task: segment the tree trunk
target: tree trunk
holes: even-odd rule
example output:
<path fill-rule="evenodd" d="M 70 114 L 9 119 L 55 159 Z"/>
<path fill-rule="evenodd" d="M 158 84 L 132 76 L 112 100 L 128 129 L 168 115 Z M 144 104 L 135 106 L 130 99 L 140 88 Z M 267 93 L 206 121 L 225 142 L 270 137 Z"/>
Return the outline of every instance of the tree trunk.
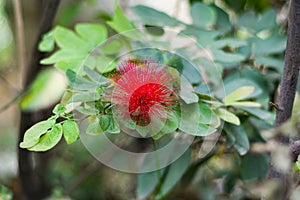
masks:
<path fill-rule="evenodd" d="M 22 190 L 22 199 L 27 200 L 37 200 L 42 199 L 48 195 L 49 195 L 49 189 L 43 178 L 45 167 L 47 163 L 44 159 L 41 163 L 41 153 L 34 153 L 27 150 L 19 148 L 18 153 L 19 174 Z M 52 25 L 59 6 L 60 0 L 45 0 L 43 5 L 46 5 L 41 10 L 42 15 L 42 19 L 41 24 L 36 42 L 34 49 L 32 53 L 31 59 L 27 67 L 27 71 L 25 72 L 24 83 L 24 88 L 28 88 L 31 83 L 36 78 L 42 67 L 39 63 L 42 58 L 44 58 L 44 54 L 38 51 L 38 42 L 41 40 L 42 36 L 52 28 Z M 33 112 L 29 111 L 22 111 L 20 119 L 19 144 L 23 140 L 24 134 L 26 130 L 39 121 L 43 120 L 51 115 L 52 107 L 47 109 Z M 47 156 L 44 154 L 43 158 Z"/>
<path fill-rule="evenodd" d="M 288 28 L 287 43 L 284 62 L 284 67 L 283 74 L 281 79 L 279 95 L 279 101 L 278 103 L 279 109 L 277 109 L 276 116 L 275 127 L 278 127 L 291 118 L 295 96 L 296 92 L 299 73 L 300 63 L 300 0 L 291 0 L 290 3 L 288 21 Z M 285 195 L 285 199 L 289 199 L 289 191 L 291 186 L 290 184 L 291 178 L 289 174 L 284 174 L 278 171 L 274 165 L 270 162 L 268 177 L 273 178 L 279 179 L 282 184 L 285 190 L 281 192 Z M 277 136 L 276 141 L 280 144 L 285 145 L 289 145 L 291 150 L 291 162 L 295 161 L 295 155 L 294 154 L 298 152 L 295 146 L 300 144 L 299 142 L 289 142 L 289 138 L 285 136 Z M 271 161 L 272 159 L 272 153 L 271 155 Z"/>

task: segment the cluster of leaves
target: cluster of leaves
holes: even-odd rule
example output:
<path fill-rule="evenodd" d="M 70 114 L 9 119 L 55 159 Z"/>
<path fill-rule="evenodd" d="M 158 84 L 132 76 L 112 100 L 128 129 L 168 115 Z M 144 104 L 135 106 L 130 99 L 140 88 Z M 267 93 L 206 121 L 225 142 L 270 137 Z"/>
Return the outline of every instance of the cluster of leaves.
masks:
<path fill-rule="evenodd" d="M 26 148 L 32 151 L 46 151 L 57 145 L 64 135 L 65 140 L 68 144 L 72 144 L 78 139 L 79 133 L 79 129 L 77 123 L 73 120 L 71 120 L 72 114 L 65 114 L 66 108 L 62 104 L 58 104 L 53 110 L 53 116 L 48 119 L 44 121 L 39 122 L 34 125 L 26 131 L 23 140 L 20 144 L 20 148 Z M 64 120 L 60 122 L 57 122 L 61 116 Z"/>
<path fill-rule="evenodd" d="M 61 103 L 53 110 L 54 116 L 31 127 L 25 134 L 24 140 L 19 146 L 35 151 L 44 151 L 50 149 L 58 143 L 63 135 L 68 143 L 73 143 L 78 137 L 78 128 L 71 115 L 65 110 L 70 104 L 76 110 L 89 118 L 90 122 L 86 132 L 93 135 L 105 132 L 115 134 L 120 132 L 119 126 L 112 114 L 110 103 L 104 97 L 103 91 L 112 86 L 108 75 L 116 70 L 115 56 L 125 47 L 132 49 L 146 47 L 140 50 L 132 51 L 135 57 L 150 57 L 175 69 L 187 79 L 180 79 L 180 96 L 185 111 L 168 119 L 164 131 L 152 138 L 157 139 L 166 134 L 178 129 L 194 136 L 208 136 L 218 131 L 222 131 L 222 137 L 226 142 L 219 141 L 218 151 L 214 151 L 215 156 L 209 155 L 202 160 L 197 160 L 190 165 L 191 160 L 191 151 L 187 152 L 179 159 L 167 168 L 154 172 L 139 175 L 137 193 L 139 198 L 144 198 L 150 195 L 159 198 L 166 195 L 179 181 L 183 177 L 195 177 L 197 171 L 201 174 L 208 173 L 215 178 L 224 178 L 224 192 L 228 194 L 233 191 L 235 184 L 239 180 L 253 180 L 265 178 L 269 160 L 268 155 L 262 154 L 247 153 L 252 142 L 266 142 L 261 135 L 261 130 L 271 127 L 274 120 L 274 113 L 269 110 L 269 102 L 277 85 L 283 65 L 282 54 L 285 48 L 286 37 L 281 34 L 280 28 L 276 22 L 276 14 L 274 10 L 268 10 L 258 16 L 252 11 L 247 12 L 238 17 L 235 21 L 231 20 L 227 11 L 213 4 L 194 3 L 191 7 L 190 13 L 193 21 L 190 25 L 183 22 L 155 9 L 140 5 L 133 7 L 132 11 L 139 17 L 139 23 L 145 26 L 145 30 L 137 29 L 135 24 L 127 18 L 117 5 L 113 19 L 106 24 L 115 31 L 121 35 L 122 40 L 107 40 L 107 27 L 99 24 L 76 24 L 74 32 L 63 27 L 57 27 L 43 37 L 39 49 L 44 52 L 53 52 L 55 44 L 60 48 L 48 58 L 41 61 L 42 64 L 52 64 L 66 73 L 70 86 L 64 96 Z M 187 49 L 173 49 L 174 53 L 153 48 L 155 43 L 151 41 L 143 41 L 144 35 L 151 35 L 158 39 L 166 34 L 164 27 L 180 27 L 179 37 L 191 36 L 197 40 L 199 50 L 209 52 L 210 58 L 204 57 L 195 58 L 192 62 L 201 63 L 201 70 L 207 77 L 206 84 L 201 78 L 200 70 L 196 69 L 186 60 L 178 55 L 191 55 Z M 215 182 L 209 182 L 207 187 L 202 190 L 210 191 L 212 195 L 216 195 L 220 192 L 211 189 Z M 232 148 L 236 150 L 225 159 L 221 156 L 227 151 L 231 152 Z M 204 167 L 199 167 L 206 163 L 211 165 L 212 174 Z M 220 168 L 217 162 L 228 165 Z M 192 131 L 196 120 L 197 130 Z M 213 90 L 207 91 L 207 83 Z M 211 68 L 217 68 L 218 75 Z M 220 86 L 223 77 L 224 87 Z M 199 181 L 205 181 L 205 175 Z M 196 112 L 200 110 L 200 117 Z M 63 122 L 56 122 L 62 118 Z M 188 184 L 194 179 L 190 178 Z"/>

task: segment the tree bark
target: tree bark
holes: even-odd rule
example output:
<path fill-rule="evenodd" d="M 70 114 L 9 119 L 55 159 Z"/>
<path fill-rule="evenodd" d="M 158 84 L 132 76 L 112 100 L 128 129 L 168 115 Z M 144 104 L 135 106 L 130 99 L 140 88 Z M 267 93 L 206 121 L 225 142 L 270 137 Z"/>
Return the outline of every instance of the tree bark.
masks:
<path fill-rule="evenodd" d="M 300 63 L 300 0 L 290 0 L 290 3 L 288 19 L 288 27 L 287 42 L 284 63 L 284 68 L 280 84 L 279 99 L 278 105 L 280 109 L 277 109 L 276 116 L 275 127 L 279 126 L 290 119 L 292 115 L 293 106 L 296 92 L 299 73 Z M 276 169 L 276 166 L 272 166 L 272 152 L 271 154 L 271 161 L 269 166 L 268 177 L 272 179 L 279 179 L 282 184 L 284 197 L 285 199 L 289 199 L 290 188 L 291 180 L 290 174 L 284 174 Z M 291 162 L 295 161 L 296 154 L 300 152 L 297 149 L 297 145 L 299 148 L 299 142 L 289 142 L 289 138 L 285 136 L 277 136 L 276 141 L 280 144 L 285 145 L 289 145 L 291 152 Z"/>
<path fill-rule="evenodd" d="M 40 154 L 34 153 L 27 150 L 19 148 L 18 153 L 19 174 L 22 190 L 22 200 L 37 200 L 42 199 L 49 194 L 49 189 L 47 185 L 43 179 L 43 175 L 46 165 L 46 161 L 41 162 Z M 24 79 L 24 88 L 28 88 L 29 86 L 35 79 L 42 68 L 39 62 L 46 55 L 38 51 L 38 44 L 41 39 L 43 35 L 51 29 L 59 6 L 60 0 L 47 0 L 43 2 L 45 3 L 45 7 L 41 9 L 42 17 L 41 25 L 39 31 L 37 39 L 32 53 L 30 62 L 28 64 Z M 29 111 L 21 111 L 20 123 L 19 138 L 19 143 L 23 140 L 24 134 L 26 130 L 39 121 L 43 120 L 51 115 L 51 108 L 47 109 L 33 112 Z"/>
<path fill-rule="evenodd" d="M 280 110 L 277 109 L 275 126 L 278 126 L 287 121 L 291 117 L 292 113 L 293 105 L 296 92 L 299 73 L 300 63 L 300 0 L 290 0 L 290 6 L 288 20 L 288 31 L 286 51 L 285 53 L 284 68 L 280 86 L 279 99 L 279 106 Z"/>

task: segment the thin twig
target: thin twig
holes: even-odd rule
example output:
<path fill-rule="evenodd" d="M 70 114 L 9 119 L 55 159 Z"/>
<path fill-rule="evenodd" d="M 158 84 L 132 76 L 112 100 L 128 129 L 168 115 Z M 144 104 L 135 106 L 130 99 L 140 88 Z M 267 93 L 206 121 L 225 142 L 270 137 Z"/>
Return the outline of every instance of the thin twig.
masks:
<path fill-rule="evenodd" d="M 18 56 L 18 64 L 20 71 L 20 77 L 19 77 L 21 88 L 23 88 L 23 83 L 24 85 L 23 78 L 26 71 L 26 63 L 27 65 L 26 58 L 26 51 L 24 33 L 24 26 L 23 22 L 21 5 L 20 0 L 13 0 L 14 12 L 16 23 L 17 44 Z"/>
<path fill-rule="evenodd" d="M 23 96 L 24 92 L 21 92 L 18 94 L 10 100 L 0 108 L 0 113 L 4 112 L 6 109 L 7 109 L 17 101 Z"/>

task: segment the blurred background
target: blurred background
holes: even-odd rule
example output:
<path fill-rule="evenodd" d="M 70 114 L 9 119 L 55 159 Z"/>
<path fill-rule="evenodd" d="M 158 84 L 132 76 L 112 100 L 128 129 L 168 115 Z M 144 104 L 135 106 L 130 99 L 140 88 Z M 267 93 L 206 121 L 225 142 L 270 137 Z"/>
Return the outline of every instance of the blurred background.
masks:
<path fill-rule="evenodd" d="M 20 83 L 24 74 L 18 64 L 18 53 L 15 10 L 12 0 L 0 0 L 0 102 L 0 199 L 22 199 L 22 192 L 18 172 L 18 148 L 20 120 L 20 110 L 39 112 L 44 109 L 51 108 L 58 102 L 66 86 L 66 80 L 62 74 L 52 67 L 46 67 L 39 75 L 29 93 L 19 98 L 23 90 Z M 108 168 L 97 161 L 87 152 L 78 140 L 75 144 L 67 146 L 64 142 L 49 152 L 38 154 L 45 157 L 45 167 L 41 170 L 44 175 L 43 180 L 51 189 L 47 190 L 49 199 L 111 199 L 136 199 L 137 175 L 118 172 Z M 288 2 L 281 0 L 190 0 L 120 0 L 119 3 L 129 19 L 136 20 L 129 7 L 140 4 L 149 6 L 161 11 L 186 23 L 191 23 L 190 8 L 193 3 L 198 2 L 220 5 L 226 8 L 233 22 L 240 15 L 249 10 L 253 10 L 258 15 L 271 8 L 275 10 L 277 15 L 277 21 L 284 34 L 286 29 L 286 20 L 288 8 Z M 114 1 L 94 0 L 62 0 L 54 24 L 72 28 L 77 22 L 89 22 L 104 23 L 110 19 L 114 11 Z M 46 0 L 27 0 L 21 1 L 22 17 L 24 24 L 25 52 L 27 63 L 30 59 L 32 51 L 35 44 L 42 16 L 41 10 Z M 199 194 L 199 184 L 184 189 L 174 190 L 167 199 L 203 199 Z M 215 190 L 209 187 L 203 193 Z"/>

